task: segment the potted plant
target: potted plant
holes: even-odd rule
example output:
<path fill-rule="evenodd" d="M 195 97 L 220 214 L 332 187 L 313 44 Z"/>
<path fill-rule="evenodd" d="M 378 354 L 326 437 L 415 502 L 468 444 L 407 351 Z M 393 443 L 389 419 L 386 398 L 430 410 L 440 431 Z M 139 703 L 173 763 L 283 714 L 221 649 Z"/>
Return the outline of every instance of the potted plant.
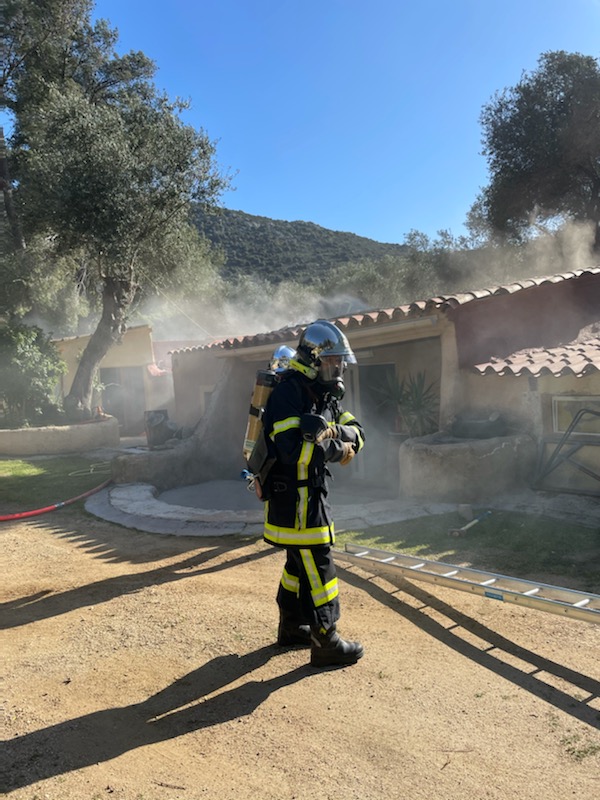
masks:
<path fill-rule="evenodd" d="M 383 385 L 376 388 L 376 392 L 382 396 L 381 404 L 394 407 L 397 413 L 397 431 L 405 433 L 410 437 L 419 437 L 435 432 L 438 428 L 439 397 L 436 391 L 434 382 L 427 384 L 425 371 L 421 371 L 415 375 L 409 374 L 400 381 L 396 375 L 388 375 Z"/>

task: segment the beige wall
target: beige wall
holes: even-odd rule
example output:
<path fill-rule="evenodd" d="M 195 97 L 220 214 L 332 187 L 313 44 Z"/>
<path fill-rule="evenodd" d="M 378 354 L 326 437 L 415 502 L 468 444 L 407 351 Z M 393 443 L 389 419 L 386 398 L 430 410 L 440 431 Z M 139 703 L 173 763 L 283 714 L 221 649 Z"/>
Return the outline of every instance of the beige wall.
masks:
<path fill-rule="evenodd" d="M 464 412 L 483 413 L 498 411 L 504 415 L 510 424 L 536 436 L 552 433 L 551 420 L 552 397 L 568 395 L 600 397 L 600 372 L 579 378 L 569 375 L 558 377 L 547 375 L 536 378 L 525 376 L 511 376 L 483 375 L 461 370 L 462 401 L 459 410 Z"/>
<path fill-rule="evenodd" d="M 111 347 L 101 363 L 101 367 L 126 367 L 153 364 L 151 329 L 148 325 L 128 329 L 124 335 L 122 343 Z M 86 335 L 55 340 L 55 344 L 61 356 L 67 364 L 68 370 L 63 378 L 62 387 L 63 395 L 68 394 L 81 356 L 92 335 Z"/>
<path fill-rule="evenodd" d="M 596 372 L 580 378 L 570 375 L 559 377 L 544 375 L 540 377 L 480 375 L 462 371 L 463 403 L 461 410 L 481 414 L 497 410 L 504 415 L 512 429 L 530 434 L 537 443 L 539 460 L 543 470 L 559 444 L 563 434 L 554 429 L 552 397 L 567 396 L 588 397 L 596 403 L 600 402 L 600 374 Z M 591 436 L 580 434 L 576 437 L 579 448 L 570 461 L 563 461 L 545 477 L 540 486 L 547 489 L 600 493 L 600 478 L 595 478 L 590 472 L 600 476 L 600 436 Z M 566 455 L 573 443 L 572 439 L 569 446 L 559 451 L 559 455 Z M 592 424 L 600 432 L 600 418 Z M 580 465 L 583 469 L 576 468 L 574 462 Z"/>
<path fill-rule="evenodd" d="M 172 361 L 175 418 L 178 423 L 193 428 L 198 422 L 205 412 L 207 403 L 215 387 L 224 367 L 224 360 L 218 357 L 215 351 L 195 349 L 174 352 L 171 357 Z"/>
<path fill-rule="evenodd" d="M 429 380 L 438 380 L 441 372 L 440 343 L 438 336 L 428 338 L 398 342 L 381 346 L 374 346 L 369 351 L 369 357 L 364 357 L 361 350 L 355 351 L 359 367 L 375 364 L 394 364 L 399 379 L 405 378 L 410 374 L 414 375 L 424 370 Z"/>
<path fill-rule="evenodd" d="M 141 418 L 143 410 L 167 409 L 170 418 L 178 422 L 174 413 L 173 381 L 170 373 L 162 376 L 152 376 L 146 367 L 154 362 L 152 342 L 152 330 L 150 326 L 144 325 L 129 328 L 124 335 L 122 342 L 111 347 L 101 362 L 100 368 L 140 368 L 144 391 L 144 397 L 136 397 L 134 402 L 141 405 L 136 413 Z M 68 370 L 61 380 L 58 396 L 62 399 L 69 392 L 82 353 L 90 340 L 90 335 L 55 340 L 56 347 L 67 364 Z"/>
<path fill-rule="evenodd" d="M 460 388 L 455 412 L 483 416 L 496 411 L 505 416 L 509 424 L 529 433 L 535 434 L 540 432 L 540 405 L 539 394 L 536 389 L 532 389 L 529 380 L 526 376 L 514 376 L 480 375 L 463 369 L 460 374 Z"/>
<path fill-rule="evenodd" d="M 116 418 L 108 417 L 107 419 L 74 425 L 22 428 L 14 430 L 0 430 L 0 454 L 10 456 L 75 453 L 79 453 L 104 447 L 117 447 L 119 443 L 119 427 Z"/>

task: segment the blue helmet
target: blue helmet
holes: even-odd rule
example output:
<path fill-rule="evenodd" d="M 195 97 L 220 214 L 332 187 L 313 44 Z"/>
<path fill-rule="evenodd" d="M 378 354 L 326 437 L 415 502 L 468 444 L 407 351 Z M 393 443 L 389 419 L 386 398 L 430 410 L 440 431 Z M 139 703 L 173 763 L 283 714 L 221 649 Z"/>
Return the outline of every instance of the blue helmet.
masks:
<path fill-rule="evenodd" d="M 290 364 L 290 360 L 295 356 L 295 350 L 287 345 L 280 345 L 273 353 L 268 367 L 275 373 L 280 373 L 288 369 Z"/>

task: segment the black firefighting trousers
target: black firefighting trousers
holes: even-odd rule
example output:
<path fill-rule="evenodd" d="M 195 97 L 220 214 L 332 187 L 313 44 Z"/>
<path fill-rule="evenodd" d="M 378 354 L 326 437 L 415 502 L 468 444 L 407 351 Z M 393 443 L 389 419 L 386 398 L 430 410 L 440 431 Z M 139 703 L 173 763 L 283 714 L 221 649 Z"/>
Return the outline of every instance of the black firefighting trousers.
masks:
<path fill-rule="evenodd" d="M 287 557 L 277 595 L 277 603 L 283 616 L 295 622 L 328 629 L 338 621 L 340 615 L 337 576 L 331 548 L 326 545 L 307 548 L 293 547 L 286 548 Z"/>

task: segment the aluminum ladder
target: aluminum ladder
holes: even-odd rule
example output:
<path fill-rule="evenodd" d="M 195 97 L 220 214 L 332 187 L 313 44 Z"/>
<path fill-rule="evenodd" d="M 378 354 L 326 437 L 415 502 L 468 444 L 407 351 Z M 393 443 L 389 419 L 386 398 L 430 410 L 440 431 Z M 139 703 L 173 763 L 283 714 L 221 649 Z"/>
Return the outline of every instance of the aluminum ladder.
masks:
<path fill-rule="evenodd" d="M 344 550 L 332 550 L 335 559 L 353 564 L 375 574 L 393 576 L 401 575 L 407 578 L 424 581 L 459 590 L 468 591 L 491 599 L 509 602 L 547 612 L 564 615 L 588 622 L 600 623 L 600 595 L 578 591 L 474 569 L 457 566 L 441 562 L 427 560 L 399 553 L 375 549 L 347 543 Z"/>

